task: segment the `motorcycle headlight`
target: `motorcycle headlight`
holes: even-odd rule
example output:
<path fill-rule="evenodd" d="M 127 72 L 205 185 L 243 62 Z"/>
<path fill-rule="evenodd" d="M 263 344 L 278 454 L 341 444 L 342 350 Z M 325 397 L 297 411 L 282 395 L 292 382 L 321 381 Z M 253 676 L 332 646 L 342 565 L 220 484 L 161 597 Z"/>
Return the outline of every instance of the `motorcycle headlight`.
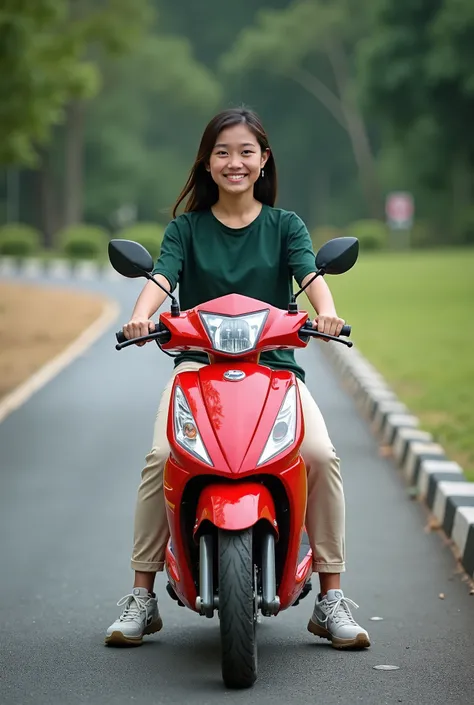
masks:
<path fill-rule="evenodd" d="M 230 354 L 241 354 L 249 351 L 255 348 L 269 312 L 268 309 L 262 311 L 250 314 L 239 316 L 224 316 L 215 314 L 199 312 L 203 323 L 215 350 Z"/>
<path fill-rule="evenodd" d="M 213 465 L 202 440 L 185 396 L 181 388 L 178 385 L 175 389 L 174 400 L 174 427 L 175 437 L 180 446 L 190 453 L 209 465 Z"/>
<path fill-rule="evenodd" d="M 296 386 L 292 385 L 287 392 L 284 399 L 264 449 L 257 464 L 259 465 L 263 464 L 280 453 L 294 442 L 296 430 L 296 415 L 297 411 L 296 396 Z"/>

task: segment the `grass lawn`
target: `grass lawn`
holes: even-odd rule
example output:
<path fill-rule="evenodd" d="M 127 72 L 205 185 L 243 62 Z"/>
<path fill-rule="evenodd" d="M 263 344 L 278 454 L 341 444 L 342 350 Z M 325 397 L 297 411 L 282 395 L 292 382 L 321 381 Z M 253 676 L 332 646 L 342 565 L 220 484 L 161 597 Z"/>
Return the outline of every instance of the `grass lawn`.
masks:
<path fill-rule="evenodd" d="M 420 419 L 422 427 L 430 432 L 445 448 L 449 456 L 460 463 L 469 479 L 474 482 L 474 249 L 403 253 L 361 254 L 358 262 L 352 270 L 341 276 L 326 277 L 336 302 L 338 313 L 353 326 L 352 338 L 355 344 L 385 377 L 399 397 Z"/>

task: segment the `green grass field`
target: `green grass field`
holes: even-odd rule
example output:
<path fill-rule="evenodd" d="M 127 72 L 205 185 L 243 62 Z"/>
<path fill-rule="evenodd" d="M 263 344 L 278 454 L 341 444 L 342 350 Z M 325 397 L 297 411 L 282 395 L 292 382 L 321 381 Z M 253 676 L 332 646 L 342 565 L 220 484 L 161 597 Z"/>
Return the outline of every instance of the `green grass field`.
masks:
<path fill-rule="evenodd" d="M 343 276 L 326 277 L 334 297 L 339 315 L 353 326 L 352 337 L 354 343 L 385 377 L 399 397 L 420 419 L 423 428 L 431 432 L 437 441 L 444 446 L 449 456 L 460 463 L 469 479 L 474 481 L 474 249 L 405 253 L 361 254 L 355 267 Z"/>

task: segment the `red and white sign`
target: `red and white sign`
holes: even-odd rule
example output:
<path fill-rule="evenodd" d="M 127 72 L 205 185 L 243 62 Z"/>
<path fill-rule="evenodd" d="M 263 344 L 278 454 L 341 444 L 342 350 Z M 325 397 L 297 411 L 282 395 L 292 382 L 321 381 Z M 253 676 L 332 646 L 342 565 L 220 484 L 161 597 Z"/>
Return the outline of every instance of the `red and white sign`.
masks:
<path fill-rule="evenodd" d="M 392 228 L 401 229 L 408 229 L 413 225 L 414 207 L 414 200 L 412 194 L 405 192 L 393 192 L 387 196 L 385 209 L 388 223 Z"/>

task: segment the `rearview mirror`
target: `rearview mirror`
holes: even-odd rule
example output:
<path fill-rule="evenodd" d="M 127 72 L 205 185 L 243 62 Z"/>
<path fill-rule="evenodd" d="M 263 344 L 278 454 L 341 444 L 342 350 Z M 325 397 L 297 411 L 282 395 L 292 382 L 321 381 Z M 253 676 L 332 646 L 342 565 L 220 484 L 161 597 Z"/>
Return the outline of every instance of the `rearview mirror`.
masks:
<path fill-rule="evenodd" d="M 111 239 L 108 245 L 108 253 L 110 262 L 115 270 L 122 275 L 129 278 L 135 278 L 145 276 L 153 270 L 154 264 L 153 259 L 147 249 L 137 242 L 123 239 Z"/>
<path fill-rule="evenodd" d="M 316 256 L 316 267 L 321 273 L 333 275 L 344 273 L 352 268 L 357 261 L 359 250 L 359 241 L 353 237 L 340 237 L 328 241 L 320 248 Z"/>

